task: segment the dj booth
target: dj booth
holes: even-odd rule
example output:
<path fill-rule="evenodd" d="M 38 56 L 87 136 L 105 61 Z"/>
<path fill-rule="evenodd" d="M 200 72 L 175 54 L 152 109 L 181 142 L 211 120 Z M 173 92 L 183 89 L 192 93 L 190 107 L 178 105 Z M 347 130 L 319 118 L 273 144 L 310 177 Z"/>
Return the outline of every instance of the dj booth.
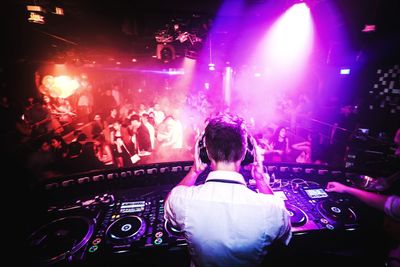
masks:
<path fill-rule="evenodd" d="M 143 165 L 132 168 L 95 171 L 83 174 L 57 178 L 41 183 L 34 193 L 40 200 L 37 209 L 29 211 L 32 215 L 26 226 L 23 258 L 28 261 L 29 266 L 190 266 L 190 260 L 184 235 L 165 221 L 163 204 L 167 194 L 184 176 L 191 168 L 193 162 L 184 161 Z M 383 262 L 384 237 L 381 231 L 382 215 L 358 201 L 344 194 L 328 193 L 324 190 L 328 181 L 339 181 L 343 183 L 352 184 L 365 174 L 319 165 L 272 163 L 264 167 L 271 177 L 271 185 L 276 195 L 284 200 L 291 219 L 293 238 L 288 246 L 273 246 L 265 260 L 265 266 L 290 266 L 294 263 L 316 266 L 339 264 L 343 266 L 367 263 L 376 266 Z M 242 173 L 250 190 L 255 190 L 255 184 L 248 170 L 242 169 Z M 201 184 L 205 179 L 209 170 L 205 170 L 196 183 Z"/>

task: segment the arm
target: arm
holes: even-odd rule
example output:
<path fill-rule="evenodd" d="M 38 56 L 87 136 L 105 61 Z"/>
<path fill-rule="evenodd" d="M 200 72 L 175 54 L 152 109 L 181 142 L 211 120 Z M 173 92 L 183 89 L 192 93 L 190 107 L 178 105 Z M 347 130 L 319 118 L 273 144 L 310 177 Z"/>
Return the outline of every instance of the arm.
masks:
<path fill-rule="evenodd" d="M 255 179 L 256 183 L 256 187 L 260 193 L 267 194 L 272 194 L 273 196 L 273 192 L 269 184 L 270 178 L 268 174 L 269 173 L 264 173 L 264 168 L 262 163 L 263 161 L 263 157 L 261 152 L 260 154 L 260 148 L 256 145 L 255 144 L 256 157 L 256 161 L 251 170 L 252 176 Z"/>
<path fill-rule="evenodd" d="M 270 186 L 269 185 L 269 176 L 267 173 L 263 173 L 258 170 L 257 170 L 253 176 L 256 182 L 256 186 L 259 192 L 265 194 L 269 194 L 273 195 L 274 194 Z M 259 167 L 254 167 L 255 169 L 259 169 Z M 262 171 L 262 166 L 261 169 Z"/>
<path fill-rule="evenodd" d="M 288 138 L 284 139 L 286 140 L 286 144 L 285 151 L 284 151 L 287 155 L 290 151 L 289 140 Z"/>
<path fill-rule="evenodd" d="M 306 141 L 298 143 L 292 145 L 292 148 L 298 150 L 304 150 L 310 147 L 310 142 Z"/>
<path fill-rule="evenodd" d="M 388 196 L 362 190 L 353 187 L 347 186 L 337 182 L 329 182 L 327 186 L 326 191 L 329 192 L 346 193 L 353 196 L 357 198 L 368 205 L 377 209 L 381 211 L 384 211 L 385 203 L 388 197 Z"/>
<path fill-rule="evenodd" d="M 106 144 L 104 147 L 104 152 L 105 152 L 102 157 L 102 161 L 104 162 L 108 162 L 113 161 L 113 157 L 112 152 L 110 146 Z"/>

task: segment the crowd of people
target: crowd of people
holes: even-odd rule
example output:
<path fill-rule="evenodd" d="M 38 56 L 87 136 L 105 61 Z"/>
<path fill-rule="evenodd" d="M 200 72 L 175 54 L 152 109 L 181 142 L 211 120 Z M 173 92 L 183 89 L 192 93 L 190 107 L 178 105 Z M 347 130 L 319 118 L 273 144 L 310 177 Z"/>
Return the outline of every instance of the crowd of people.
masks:
<path fill-rule="evenodd" d="M 184 94 L 178 90 L 172 93 L 170 89 L 161 92 L 153 91 L 142 98 L 140 93 L 135 94 L 130 90 L 123 88 L 122 83 L 114 83 L 97 86 L 87 86 L 69 97 L 64 98 L 51 96 L 50 94 L 40 94 L 36 97 L 29 97 L 21 107 L 12 106 L 7 97 L 2 98 L 2 111 L 5 139 L 9 138 L 24 158 L 27 164 L 39 177 L 93 169 L 130 167 L 134 164 L 192 159 L 193 141 L 200 133 L 209 116 L 225 111 L 234 111 L 241 108 L 235 102 L 235 109 L 219 102 L 206 89 Z M 320 131 L 308 123 L 312 117 L 310 99 L 304 94 L 300 94 L 297 100 L 281 98 L 277 99 L 277 112 L 283 115 L 279 121 L 266 121 L 255 119 L 250 110 L 243 110 L 249 129 L 261 148 L 266 162 L 286 162 L 326 164 L 338 163 L 343 165 L 346 141 L 340 139 L 341 126 L 331 127 L 329 132 Z M 332 147 L 337 150 L 339 162 L 332 162 Z M 74 164 L 82 158 L 86 164 Z M 63 146 L 61 154 L 58 146 Z M 37 160 L 43 157 L 47 160 Z"/>

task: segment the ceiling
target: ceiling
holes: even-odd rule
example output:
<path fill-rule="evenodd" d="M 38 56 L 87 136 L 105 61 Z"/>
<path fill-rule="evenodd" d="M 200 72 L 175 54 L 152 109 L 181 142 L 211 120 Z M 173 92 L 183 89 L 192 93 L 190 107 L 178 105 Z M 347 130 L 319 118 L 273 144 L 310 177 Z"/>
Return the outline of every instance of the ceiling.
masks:
<path fill-rule="evenodd" d="M 242 12 L 238 12 L 234 9 L 224 9 L 223 1 L 217 0 L 194 0 L 190 1 L 178 0 L 148 0 L 144 1 L 110 0 L 99 1 L 91 0 L 19 0 L 13 2 L 2 17 L 4 30 L 9 39 L 6 45 L 10 48 L 5 50 L 3 57 L 12 62 L 19 62 L 29 60 L 35 60 L 52 56 L 56 53 L 69 49 L 91 53 L 103 53 L 100 51 L 115 51 L 137 55 L 141 55 L 154 53 L 154 34 L 157 30 L 174 21 L 182 21 L 195 18 L 199 20 L 210 21 L 218 14 L 227 20 L 238 20 L 252 16 L 257 23 L 269 14 L 273 14 L 281 11 L 290 4 L 299 1 L 287 0 L 242 0 Z M 315 17 L 321 22 L 320 37 L 328 46 L 339 41 L 334 39 L 332 32 L 341 31 L 345 32 L 351 46 L 356 50 L 362 49 L 366 46 L 376 46 L 377 40 L 385 40 L 385 43 L 392 43 L 400 33 L 396 10 L 400 10 L 398 0 L 308 0 L 309 4 Z M 45 15 L 46 23 L 42 25 L 27 22 L 28 13 L 25 6 L 36 4 L 46 8 L 49 12 Z M 365 24 L 374 24 L 378 26 L 376 32 L 366 34 L 361 31 Z M 51 13 L 55 6 L 63 7 L 65 16 L 59 16 Z M 336 11 L 336 15 L 326 16 L 327 9 Z M 233 33 L 237 29 L 229 28 L 224 32 Z M 229 4 L 233 6 L 239 0 L 230 0 Z M 393 42 L 396 47 L 399 42 Z"/>

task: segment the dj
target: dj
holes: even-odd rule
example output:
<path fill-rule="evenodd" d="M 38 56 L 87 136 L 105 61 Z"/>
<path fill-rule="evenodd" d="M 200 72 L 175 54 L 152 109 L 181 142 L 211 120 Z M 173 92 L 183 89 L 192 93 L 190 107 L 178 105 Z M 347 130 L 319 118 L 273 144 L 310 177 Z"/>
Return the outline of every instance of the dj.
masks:
<path fill-rule="evenodd" d="M 259 156 L 253 157 L 252 172 L 259 194 L 247 188 L 244 178 L 239 172 L 241 166 L 249 151 L 249 143 L 252 139 L 248 136 L 244 121 L 239 117 L 226 114 L 221 114 L 209 120 L 204 132 L 203 141 L 212 171 L 208 175 L 204 184 L 195 186 L 196 179 L 205 167 L 204 161 L 201 156 L 200 141 L 196 144 L 194 164 L 189 172 L 176 187 L 172 189 L 165 203 L 165 217 L 174 227 L 184 232 L 191 256 L 191 266 L 256 266 L 261 263 L 269 248 L 276 239 L 287 245 L 292 237 L 290 221 L 283 201 L 274 195 L 270 187 L 267 175 L 263 173 L 263 169 Z M 253 146 L 253 150 L 257 152 L 257 147 Z"/>

